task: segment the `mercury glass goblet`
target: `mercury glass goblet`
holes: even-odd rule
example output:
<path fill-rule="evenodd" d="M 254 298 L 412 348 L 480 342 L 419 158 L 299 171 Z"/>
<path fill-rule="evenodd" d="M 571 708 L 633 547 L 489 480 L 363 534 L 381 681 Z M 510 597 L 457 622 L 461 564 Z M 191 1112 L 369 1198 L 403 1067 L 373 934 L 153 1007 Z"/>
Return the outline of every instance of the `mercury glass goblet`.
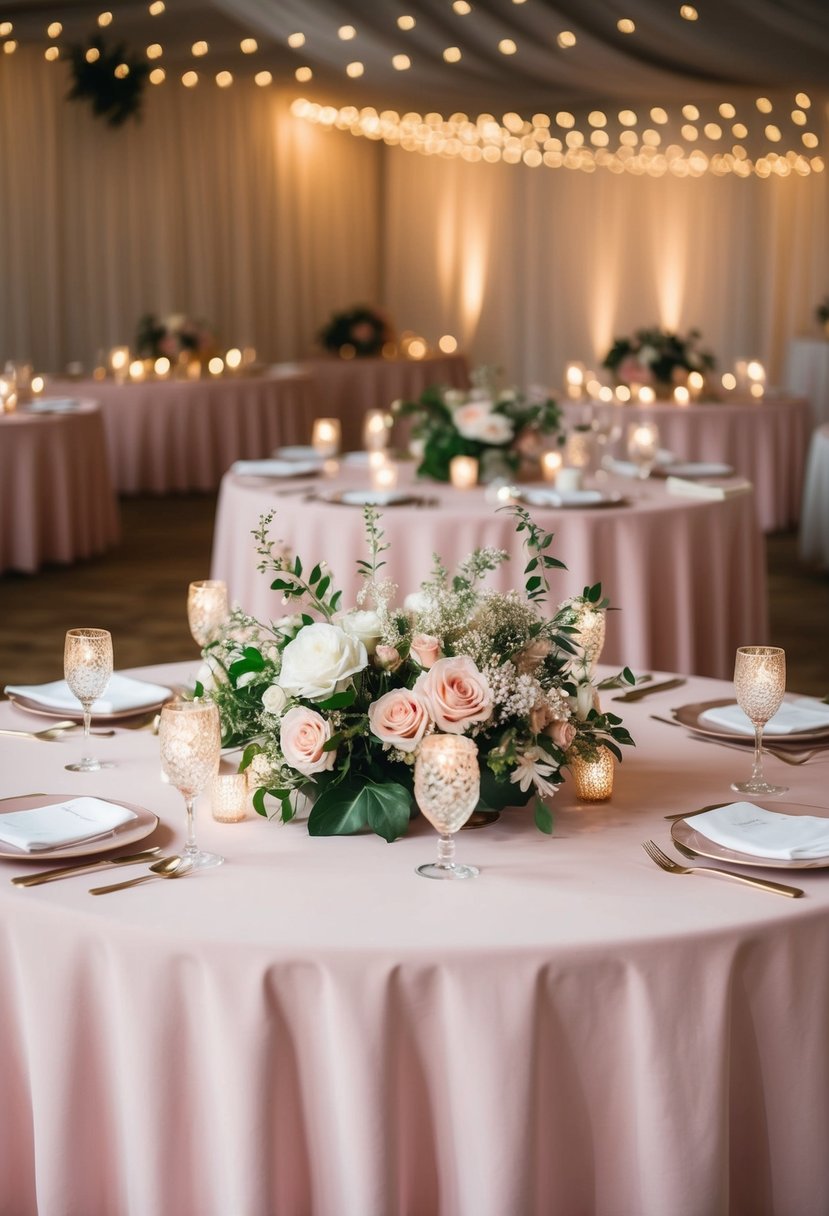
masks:
<path fill-rule="evenodd" d="M 772 784 L 765 780 L 763 772 L 762 745 L 763 727 L 778 710 L 783 699 L 786 681 L 785 650 L 776 647 L 751 646 L 738 648 L 736 655 L 734 681 L 737 703 L 754 725 L 755 741 L 752 775 L 748 781 L 731 783 L 732 790 L 753 795 L 775 795 L 786 791 L 787 787 Z"/>
<path fill-rule="evenodd" d="M 467 821 L 478 803 L 480 790 L 480 777 L 477 746 L 472 740 L 458 735 L 434 734 L 423 741 L 415 766 L 414 791 L 418 807 L 439 833 L 437 862 L 417 866 L 417 874 L 433 879 L 456 880 L 477 877 L 479 872 L 476 867 L 456 864 L 454 860 L 455 844 L 453 836 Z"/>
<path fill-rule="evenodd" d="M 80 702 L 83 709 L 83 727 L 84 753 L 89 750 L 89 737 L 92 705 L 105 692 L 113 672 L 113 652 L 111 635 L 108 630 L 89 628 L 75 628 L 66 633 L 64 655 L 64 676 L 69 689 Z M 80 761 L 64 766 L 69 772 L 91 772 L 114 766 L 84 754 Z"/>
<path fill-rule="evenodd" d="M 162 770 L 171 784 L 179 790 L 184 798 L 186 809 L 186 842 L 183 855 L 195 868 L 206 868 L 222 864 L 224 857 L 199 850 L 196 842 L 194 808 L 195 799 L 218 770 L 220 760 L 221 736 L 219 713 L 216 705 L 208 700 L 177 701 L 164 706 L 161 713 L 159 733 Z"/>
<path fill-rule="evenodd" d="M 202 580 L 189 583 L 187 606 L 189 629 L 194 640 L 201 649 L 216 640 L 229 614 L 227 583 L 220 580 Z"/>

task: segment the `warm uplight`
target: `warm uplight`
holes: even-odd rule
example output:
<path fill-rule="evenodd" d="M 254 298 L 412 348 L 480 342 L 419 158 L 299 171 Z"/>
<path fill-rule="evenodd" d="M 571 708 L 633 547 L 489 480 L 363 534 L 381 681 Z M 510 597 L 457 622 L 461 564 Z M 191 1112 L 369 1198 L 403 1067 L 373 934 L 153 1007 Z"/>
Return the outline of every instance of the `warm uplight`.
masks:
<path fill-rule="evenodd" d="M 304 33 L 296 32 L 288 36 L 287 42 L 289 46 L 294 49 L 302 47 L 305 43 L 306 39 Z"/>
<path fill-rule="evenodd" d="M 617 21 L 617 28 L 620 33 L 625 34 L 631 34 L 635 32 L 635 22 L 629 18 L 622 18 Z"/>
<path fill-rule="evenodd" d="M 214 355 L 208 362 L 208 370 L 211 375 L 216 376 L 220 376 L 224 369 L 224 362 L 222 358 Z"/>
<path fill-rule="evenodd" d="M 257 72 L 254 78 L 256 85 L 261 87 L 265 87 L 271 84 L 273 79 L 272 73 L 268 70 L 264 70 Z"/>
<path fill-rule="evenodd" d="M 182 83 L 185 87 L 190 88 L 195 87 L 198 82 L 198 74 L 194 71 L 187 71 L 182 76 Z"/>
<path fill-rule="evenodd" d="M 574 46 L 577 40 L 575 34 L 571 31 L 565 30 L 558 35 L 556 40 L 559 47 L 563 49 L 568 49 Z"/>
<path fill-rule="evenodd" d="M 207 42 L 203 40 L 198 40 L 192 44 L 191 53 L 196 57 L 201 57 L 207 54 L 209 50 L 209 47 Z"/>
<path fill-rule="evenodd" d="M 243 54 L 252 54 L 258 52 L 258 44 L 255 38 L 247 37 L 240 41 L 240 48 Z"/>
<path fill-rule="evenodd" d="M 46 31 L 47 35 L 50 39 L 57 39 L 61 35 L 63 28 L 62 23 L 55 21 L 49 24 Z"/>
<path fill-rule="evenodd" d="M 444 354 L 451 354 L 457 351 L 458 344 L 457 340 L 454 336 L 446 334 L 440 337 L 438 344 L 439 348 Z"/>
<path fill-rule="evenodd" d="M 151 70 L 149 74 L 149 82 L 156 85 L 163 83 L 166 78 L 166 73 L 164 69 L 160 67 L 158 67 Z"/>

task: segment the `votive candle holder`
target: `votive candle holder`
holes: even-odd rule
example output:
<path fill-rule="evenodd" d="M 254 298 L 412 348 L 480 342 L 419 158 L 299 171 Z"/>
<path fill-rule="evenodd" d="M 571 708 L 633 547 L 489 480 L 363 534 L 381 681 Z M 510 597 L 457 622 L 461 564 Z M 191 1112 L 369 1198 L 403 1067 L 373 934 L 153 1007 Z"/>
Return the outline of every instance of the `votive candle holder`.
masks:
<path fill-rule="evenodd" d="M 449 463 L 450 482 L 457 489 L 471 489 L 477 484 L 478 474 L 478 460 L 474 457 L 458 455 L 452 458 Z"/>
<path fill-rule="evenodd" d="M 236 774 L 218 774 L 212 779 L 210 789 L 211 811 L 215 821 L 227 823 L 240 822 L 249 817 L 250 795 L 246 774 Z"/>
<path fill-rule="evenodd" d="M 336 456 L 340 450 L 341 436 L 341 428 L 339 419 L 333 418 L 318 418 L 314 420 L 312 432 L 312 446 L 318 455 L 325 458 Z"/>
<path fill-rule="evenodd" d="M 576 755 L 568 757 L 567 765 L 571 772 L 577 797 L 581 802 L 600 802 L 609 800 L 613 792 L 614 770 L 613 756 L 607 748 L 600 746 L 593 757 L 589 758 Z"/>

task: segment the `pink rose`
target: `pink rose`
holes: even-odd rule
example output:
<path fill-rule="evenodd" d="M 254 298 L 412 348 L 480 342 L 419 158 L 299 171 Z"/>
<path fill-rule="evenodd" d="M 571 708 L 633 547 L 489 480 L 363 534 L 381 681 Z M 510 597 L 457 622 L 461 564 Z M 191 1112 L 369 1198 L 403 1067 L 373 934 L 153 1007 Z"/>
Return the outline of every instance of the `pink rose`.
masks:
<path fill-rule="evenodd" d="M 336 750 L 323 751 L 323 746 L 331 736 L 331 725 L 318 713 L 303 706 L 295 706 L 284 714 L 280 723 L 280 745 L 287 764 L 306 776 L 333 768 Z"/>
<path fill-rule="evenodd" d="M 376 648 L 374 652 L 374 658 L 377 665 L 386 671 L 393 672 L 397 670 L 401 663 L 401 657 L 397 649 L 392 646 L 380 644 Z"/>
<path fill-rule="evenodd" d="M 414 690 L 396 689 L 385 694 L 369 706 L 368 714 L 371 733 L 383 742 L 391 744 L 404 752 L 412 752 L 420 742 L 429 723 L 429 714 L 425 703 Z"/>
<path fill-rule="evenodd" d="M 440 650 L 440 641 L 431 635 L 419 633 L 412 636 L 410 651 L 411 655 L 420 666 L 425 669 L 431 668 L 439 658 Z"/>
<path fill-rule="evenodd" d="M 467 726 L 477 722 L 487 721 L 492 714 L 493 695 L 485 676 L 479 671 L 474 662 L 468 655 L 439 659 L 429 669 L 418 677 L 414 690 L 422 696 L 438 729 L 447 733 L 462 734 Z"/>
<path fill-rule="evenodd" d="M 544 733 L 551 739 L 553 743 L 563 751 L 567 751 L 575 739 L 577 731 L 575 726 L 570 721 L 557 721 L 547 726 Z"/>

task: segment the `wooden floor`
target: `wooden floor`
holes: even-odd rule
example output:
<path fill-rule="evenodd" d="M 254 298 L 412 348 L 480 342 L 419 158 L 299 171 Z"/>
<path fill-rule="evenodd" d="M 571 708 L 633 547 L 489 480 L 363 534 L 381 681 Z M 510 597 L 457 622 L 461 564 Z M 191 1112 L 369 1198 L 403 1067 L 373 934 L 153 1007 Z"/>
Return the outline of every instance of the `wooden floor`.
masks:
<path fill-rule="evenodd" d="M 0 576 L 0 684 L 44 681 L 61 677 L 65 629 L 85 624 L 108 628 L 113 633 L 116 667 L 123 668 L 192 657 L 196 651 L 186 621 L 186 591 L 190 580 L 208 577 L 216 500 L 214 494 L 168 498 L 138 498 L 121 500 L 123 533 L 121 546 L 106 556 L 67 568 L 54 567 L 34 575 Z M 829 695 L 829 576 L 804 569 L 798 561 L 794 534 L 767 538 L 773 643 L 785 647 L 787 654 L 789 689 L 823 697 Z"/>

